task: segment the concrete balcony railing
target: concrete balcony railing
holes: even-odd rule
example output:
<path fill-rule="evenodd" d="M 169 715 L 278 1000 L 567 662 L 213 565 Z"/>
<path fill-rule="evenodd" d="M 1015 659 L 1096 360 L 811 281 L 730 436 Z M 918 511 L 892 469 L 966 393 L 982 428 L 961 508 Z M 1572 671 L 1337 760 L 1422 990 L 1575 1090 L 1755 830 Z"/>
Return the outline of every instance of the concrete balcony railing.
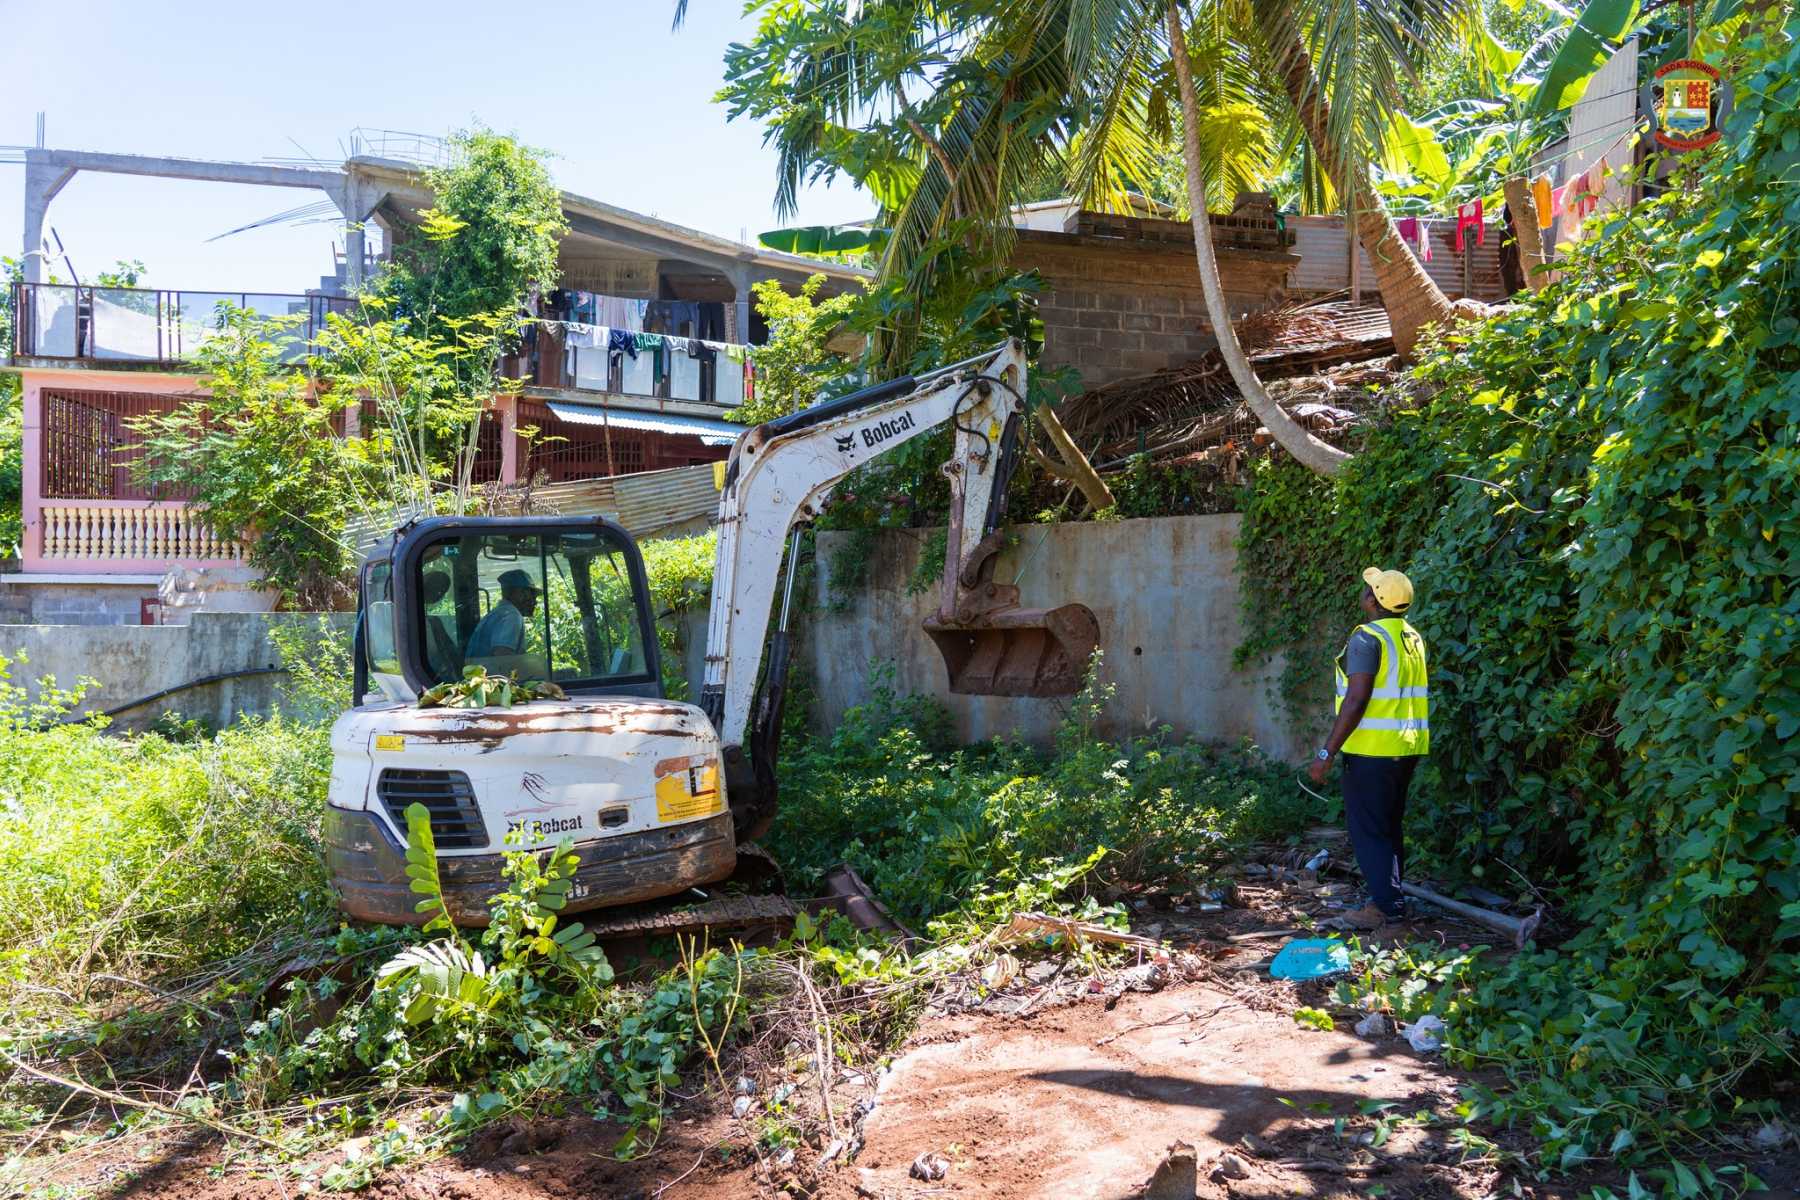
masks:
<path fill-rule="evenodd" d="M 245 555 L 242 545 L 220 538 L 205 520 L 203 511 L 178 501 L 57 500 L 44 503 L 38 511 L 40 533 L 38 558 L 46 569 L 99 568 L 110 570 L 160 570 L 173 561 L 215 566 L 241 563 Z"/>
<path fill-rule="evenodd" d="M 302 359 L 330 313 L 354 310 L 355 301 L 324 295 L 234 293 L 121 288 L 18 282 L 13 284 L 14 337 L 10 351 L 16 360 L 47 360 L 85 364 L 174 364 L 190 359 L 196 350 L 223 329 L 223 311 L 232 307 L 291 322 L 284 359 Z"/>

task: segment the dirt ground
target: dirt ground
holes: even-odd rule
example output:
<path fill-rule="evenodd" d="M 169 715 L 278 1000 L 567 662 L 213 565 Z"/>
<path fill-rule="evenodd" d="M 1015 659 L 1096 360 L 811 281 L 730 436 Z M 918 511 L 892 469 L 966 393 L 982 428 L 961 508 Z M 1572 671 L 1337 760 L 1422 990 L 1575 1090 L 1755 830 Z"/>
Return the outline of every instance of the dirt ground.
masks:
<path fill-rule="evenodd" d="M 732 1098 L 701 1090 L 674 1107 L 655 1152 L 627 1164 L 611 1157 L 620 1128 L 579 1117 L 491 1126 L 456 1154 L 390 1169 L 364 1193 L 379 1200 L 690 1200 L 794 1196 L 833 1200 L 923 1200 L 928 1197 L 1258 1200 L 1384 1196 L 1397 1200 L 1481 1200 L 1502 1195 L 1549 1200 L 1586 1200 L 1596 1183 L 1626 1194 L 1623 1178 L 1608 1173 L 1544 1184 L 1518 1174 L 1518 1157 L 1532 1145 L 1524 1133 L 1482 1128 L 1471 1146 L 1455 1109 L 1470 1078 L 1411 1048 L 1390 1022 L 1367 1035 L 1303 1028 L 1292 1017 L 1300 1004 L 1324 1005 L 1327 985 L 1274 982 L 1265 969 L 1291 922 L 1315 919 L 1353 900 L 1313 873 L 1275 871 L 1242 880 L 1232 906 L 1212 912 L 1192 897 L 1155 897 L 1131 904 L 1136 928 L 1179 949 L 1166 973 L 1146 977 L 1156 956 L 1096 976 L 1072 960 L 1029 963 L 993 988 L 972 977 L 940 992 L 926 1017 L 883 1069 L 838 1069 L 829 1086 L 834 1116 L 822 1129 L 819 1080 L 789 1054 L 764 1059 L 742 1119 L 732 1116 Z M 54 1176 L 30 1200 L 89 1196 L 113 1200 L 288 1200 L 346 1153 L 342 1146 L 275 1170 L 240 1157 L 226 1163 L 208 1137 L 139 1135 L 59 1155 Z M 1788 1146 L 1749 1162 L 1778 1200 L 1800 1200 L 1800 1147 Z M 1144 1190 L 1175 1142 L 1191 1144 L 1198 1169 L 1194 1190 Z M 1406 930 L 1408 938 L 1458 944 L 1493 940 L 1442 914 Z M 813 1118 L 802 1141 L 791 1145 L 795 1122 L 783 1112 Z M 785 1119 L 790 1147 L 769 1136 Z"/>

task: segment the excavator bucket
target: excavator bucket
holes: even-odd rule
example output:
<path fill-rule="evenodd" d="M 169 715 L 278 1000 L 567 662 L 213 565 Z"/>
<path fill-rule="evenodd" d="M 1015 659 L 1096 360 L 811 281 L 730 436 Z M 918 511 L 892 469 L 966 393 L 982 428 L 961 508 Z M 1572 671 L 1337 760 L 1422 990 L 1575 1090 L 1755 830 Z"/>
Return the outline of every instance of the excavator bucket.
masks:
<path fill-rule="evenodd" d="M 969 620 L 946 622 L 935 616 L 927 619 L 924 627 L 944 658 L 953 694 L 1046 697 L 1071 695 L 1080 689 L 1087 666 L 1099 643 L 1099 625 L 1092 611 L 1082 604 L 1069 604 L 1047 610 L 1008 605 L 969 615 Z"/>

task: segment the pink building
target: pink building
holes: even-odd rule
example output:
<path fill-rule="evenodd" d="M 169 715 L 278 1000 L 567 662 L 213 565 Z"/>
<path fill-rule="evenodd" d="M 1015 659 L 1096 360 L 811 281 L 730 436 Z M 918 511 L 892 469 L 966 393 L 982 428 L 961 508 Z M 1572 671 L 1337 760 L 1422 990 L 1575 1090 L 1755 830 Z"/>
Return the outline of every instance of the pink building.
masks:
<path fill-rule="evenodd" d="M 145 489 L 131 470 L 139 446 L 132 419 L 171 410 L 203 387 L 188 360 L 211 332 L 220 302 L 296 319 L 299 335 L 320 327 L 329 312 L 353 309 L 352 296 L 396 241 L 404 241 L 432 201 L 417 166 L 377 140 L 337 170 L 27 149 L 25 278 L 11 288 L 15 332 L 5 365 L 23 382 L 23 539 L 20 572 L 0 576 L 0 620 L 46 623 L 150 623 L 179 618 L 183 609 L 264 610 L 271 602 L 244 564 L 244 549 L 215 535 L 185 488 Z M 831 276 L 830 291 L 853 286 L 861 271 L 750 246 L 565 193 L 566 234 L 561 247 L 562 288 L 538 300 L 537 323 L 519 356 L 502 366 L 505 376 L 526 381 L 520 396 L 504 398 L 483 422 L 476 471 L 480 483 L 542 476 L 555 483 L 704 463 L 723 458 L 740 427 L 725 419 L 752 384 L 742 348 L 765 332 L 749 304 L 751 284 L 766 278 L 796 285 L 819 271 Z M 344 250 L 317 290 L 291 295 L 111 288 L 44 283 L 42 236 L 50 202 L 73 175 L 83 170 L 324 190 L 344 215 Z M 608 344 L 613 328 L 640 335 L 657 350 L 633 356 Z M 528 425 L 543 435 L 529 442 L 517 432 Z"/>

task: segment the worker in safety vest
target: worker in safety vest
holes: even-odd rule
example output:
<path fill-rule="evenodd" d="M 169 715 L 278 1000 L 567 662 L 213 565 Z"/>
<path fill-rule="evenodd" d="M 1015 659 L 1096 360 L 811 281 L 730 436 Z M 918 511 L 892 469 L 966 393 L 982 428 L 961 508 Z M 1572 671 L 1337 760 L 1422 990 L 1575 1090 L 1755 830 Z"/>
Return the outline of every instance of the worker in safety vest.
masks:
<path fill-rule="evenodd" d="M 1404 619 L 1414 597 L 1411 581 L 1398 571 L 1369 567 L 1365 572 L 1360 604 L 1369 621 L 1353 630 L 1335 665 L 1336 718 L 1324 745 L 1317 750 L 1308 775 L 1322 785 L 1333 756 L 1343 754 L 1342 786 L 1349 835 L 1370 893 L 1369 904 L 1333 922 L 1342 928 L 1372 930 L 1406 915 L 1400 885 L 1404 863 L 1403 824 L 1407 789 L 1418 762 L 1429 750 L 1429 699 L 1426 648 L 1423 637 Z"/>

